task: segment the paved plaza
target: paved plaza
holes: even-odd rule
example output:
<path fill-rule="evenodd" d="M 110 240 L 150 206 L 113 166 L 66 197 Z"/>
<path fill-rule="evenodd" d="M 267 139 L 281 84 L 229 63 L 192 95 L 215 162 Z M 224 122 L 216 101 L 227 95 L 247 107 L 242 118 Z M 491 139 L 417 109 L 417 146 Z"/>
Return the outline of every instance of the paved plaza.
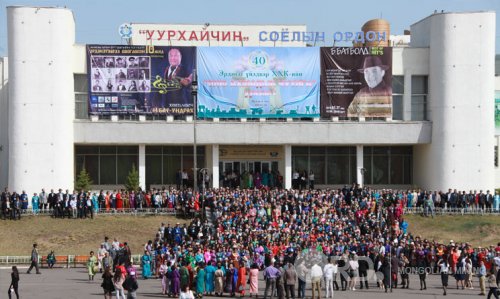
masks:
<path fill-rule="evenodd" d="M 40 298 L 55 299 L 62 298 L 66 299 L 71 298 L 103 298 L 100 274 L 96 275 L 95 280 L 89 283 L 87 273 L 84 268 L 70 269 L 42 269 L 42 275 L 33 274 L 27 275 L 25 268 L 20 268 L 20 298 Z M 368 290 L 344 291 L 335 291 L 335 298 L 343 299 L 358 298 L 385 298 L 389 297 L 410 299 L 417 298 L 484 298 L 484 296 L 479 296 L 478 281 L 476 277 L 473 282 L 475 290 L 457 290 L 455 286 L 455 281 L 451 276 L 449 281 L 451 286 L 446 297 L 442 296 L 442 290 L 440 287 L 440 277 L 437 275 L 430 275 L 427 280 L 427 291 L 420 291 L 418 277 L 416 276 L 411 276 L 410 289 L 394 289 L 393 293 L 387 293 L 377 288 L 373 282 Z M 156 279 L 144 280 L 140 277 L 139 282 L 138 298 L 168 298 L 161 294 L 161 281 Z M 10 269 L 0 269 L 0 298 L 7 298 L 7 292 L 10 281 Z M 259 288 L 260 291 L 259 298 L 263 298 L 263 294 L 265 285 L 263 281 L 259 281 Z M 311 292 L 309 284 L 307 288 L 306 298 L 311 298 Z M 322 299 L 325 295 L 324 290 L 322 290 Z M 226 293 L 225 297 L 229 297 Z"/>

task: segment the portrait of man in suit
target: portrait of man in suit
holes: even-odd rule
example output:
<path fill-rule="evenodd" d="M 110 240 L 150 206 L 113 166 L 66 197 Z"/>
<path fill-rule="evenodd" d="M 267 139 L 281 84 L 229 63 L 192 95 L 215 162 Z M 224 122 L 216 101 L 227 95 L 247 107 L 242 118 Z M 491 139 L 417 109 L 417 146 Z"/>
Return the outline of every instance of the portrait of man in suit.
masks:
<path fill-rule="evenodd" d="M 182 54 L 179 48 L 171 48 L 168 52 L 168 65 L 164 68 L 163 77 L 168 86 L 166 93 L 162 95 L 157 107 L 162 108 L 168 107 L 170 103 L 184 103 L 188 101 L 191 93 L 190 88 L 193 76 L 191 70 L 189 70 L 182 65 Z"/>

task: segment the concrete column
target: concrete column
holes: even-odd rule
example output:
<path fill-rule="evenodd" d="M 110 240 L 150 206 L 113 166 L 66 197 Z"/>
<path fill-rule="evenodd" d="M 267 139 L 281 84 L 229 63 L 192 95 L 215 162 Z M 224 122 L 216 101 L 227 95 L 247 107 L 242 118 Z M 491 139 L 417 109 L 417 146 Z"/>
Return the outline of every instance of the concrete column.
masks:
<path fill-rule="evenodd" d="M 215 188 L 219 188 L 219 146 L 218 144 L 214 144 L 213 146 L 212 144 L 212 187 Z"/>
<path fill-rule="evenodd" d="M 290 145 L 284 145 L 285 159 L 285 175 L 284 173 L 285 188 L 288 189 L 292 188 L 292 146 Z"/>
<path fill-rule="evenodd" d="M 411 119 L 411 81 L 412 73 L 410 69 L 406 69 L 404 72 L 404 84 L 403 105 L 403 120 L 406 121 L 410 121 Z"/>
<path fill-rule="evenodd" d="M 364 149 L 363 145 L 357 145 L 356 148 L 356 162 L 357 184 L 359 184 L 362 188 L 364 184 L 363 176 L 364 166 Z"/>
<path fill-rule="evenodd" d="M 140 144 L 139 147 L 139 164 L 138 168 L 139 178 L 139 183 L 140 187 L 142 190 L 146 190 L 146 165 L 145 148 L 145 144 Z"/>

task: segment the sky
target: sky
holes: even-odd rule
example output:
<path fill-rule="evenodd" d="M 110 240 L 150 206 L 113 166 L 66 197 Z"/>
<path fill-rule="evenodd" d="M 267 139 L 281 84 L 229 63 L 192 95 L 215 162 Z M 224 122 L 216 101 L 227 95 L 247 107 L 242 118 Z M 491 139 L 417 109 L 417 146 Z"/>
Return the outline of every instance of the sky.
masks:
<path fill-rule="evenodd" d="M 76 24 L 76 42 L 83 44 L 122 44 L 117 28 L 124 23 L 140 23 L 239 24 L 306 24 L 309 31 L 325 32 L 325 37 L 332 36 L 335 31 L 350 32 L 357 32 L 367 20 L 382 17 L 391 23 L 391 34 L 400 34 L 412 24 L 426 17 L 436 11 L 455 12 L 488 10 L 497 12 L 496 31 L 496 53 L 500 54 L 500 0 L 359 0 L 355 1 L 313 0 L 304 1 L 294 0 L 188 0 L 181 1 L 163 0 L 134 1 L 124 0 L 61 0 L 57 1 L 47 0 L 17 1 L 0 0 L 1 7 L 0 16 L 0 56 L 7 56 L 6 7 L 18 5 L 33 6 L 52 6 L 67 7 L 73 11 Z"/>

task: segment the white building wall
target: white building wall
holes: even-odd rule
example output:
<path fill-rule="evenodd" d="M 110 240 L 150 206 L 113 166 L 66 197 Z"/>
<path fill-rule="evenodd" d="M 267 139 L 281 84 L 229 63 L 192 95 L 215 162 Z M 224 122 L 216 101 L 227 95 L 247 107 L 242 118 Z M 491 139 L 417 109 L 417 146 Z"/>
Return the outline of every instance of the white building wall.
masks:
<path fill-rule="evenodd" d="M 9 161 L 8 156 L 9 147 L 8 132 L 9 123 L 8 102 L 8 61 L 7 57 L 3 57 L 5 58 L 0 58 L 0 187 L 3 192 L 3 188 L 7 186 L 8 182 Z"/>
<path fill-rule="evenodd" d="M 69 9 L 57 8 L 7 7 L 9 67 L 9 160 L 9 178 L 8 183 L 10 190 L 17 191 L 25 190 L 29 193 L 39 192 L 41 188 L 73 188 L 74 161 L 73 122 L 74 117 L 73 74 L 73 50 L 75 31 L 73 15 Z"/>
<path fill-rule="evenodd" d="M 495 184 L 493 157 L 494 151 L 493 94 L 494 90 L 495 12 L 479 12 L 477 13 L 453 13 L 435 14 L 412 26 L 412 45 L 430 47 L 430 60 L 428 109 L 429 118 L 433 122 L 432 131 L 432 142 L 427 145 L 415 146 L 414 157 L 415 183 L 428 189 L 444 190 L 449 188 L 472 189 L 492 189 Z M 421 34 L 428 35 L 427 37 L 418 36 Z"/>

